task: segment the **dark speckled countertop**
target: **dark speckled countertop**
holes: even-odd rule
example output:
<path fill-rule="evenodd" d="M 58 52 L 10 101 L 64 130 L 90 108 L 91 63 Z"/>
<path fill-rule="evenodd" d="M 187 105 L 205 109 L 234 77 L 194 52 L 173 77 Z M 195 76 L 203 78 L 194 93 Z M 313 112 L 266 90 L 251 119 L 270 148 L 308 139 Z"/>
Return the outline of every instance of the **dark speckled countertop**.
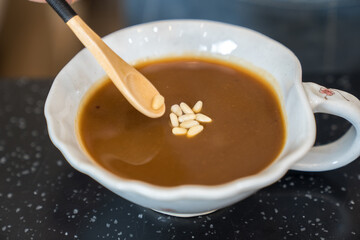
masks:
<path fill-rule="evenodd" d="M 73 169 L 51 142 L 48 136 L 43 111 L 44 102 L 52 81 L 20 79 L 14 80 L 0 78 L 0 239 L 182 239 L 351 239 L 360 239 L 360 159 L 341 169 L 319 173 L 309 173 L 290 171 L 279 181 L 235 205 L 205 216 L 184 219 L 166 216 L 131 203 L 112 193 L 87 176 Z M 307 81 L 313 81 L 329 87 L 342 89 L 360 97 L 360 75 L 312 75 L 303 77 Z M 316 116 L 318 123 L 318 143 L 337 138 L 349 128 L 349 123 L 339 118 L 322 114 Z"/>

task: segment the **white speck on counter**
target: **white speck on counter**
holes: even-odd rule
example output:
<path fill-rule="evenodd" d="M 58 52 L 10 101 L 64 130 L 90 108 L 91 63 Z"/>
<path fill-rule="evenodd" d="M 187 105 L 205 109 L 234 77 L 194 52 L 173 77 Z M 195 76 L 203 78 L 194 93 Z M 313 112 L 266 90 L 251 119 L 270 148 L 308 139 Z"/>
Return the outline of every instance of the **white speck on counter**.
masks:
<path fill-rule="evenodd" d="M 90 219 L 90 222 L 94 223 L 96 220 L 96 216 L 92 216 Z"/>
<path fill-rule="evenodd" d="M 5 157 L 1 157 L 0 160 L 0 164 L 5 164 L 6 162 L 6 158 Z"/>
<path fill-rule="evenodd" d="M 306 198 L 311 199 L 312 199 L 312 195 L 310 193 L 306 193 L 305 196 Z"/>

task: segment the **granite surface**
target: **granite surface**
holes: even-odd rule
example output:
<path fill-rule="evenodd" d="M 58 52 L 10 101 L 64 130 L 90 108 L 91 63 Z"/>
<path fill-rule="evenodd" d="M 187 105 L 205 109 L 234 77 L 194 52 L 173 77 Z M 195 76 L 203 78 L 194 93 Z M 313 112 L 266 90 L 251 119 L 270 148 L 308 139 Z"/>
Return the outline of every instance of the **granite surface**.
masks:
<path fill-rule="evenodd" d="M 163 215 L 131 203 L 114 194 L 87 176 L 73 169 L 51 142 L 48 136 L 43 112 L 44 102 L 51 84 L 51 80 L 7 79 L 0 79 L 0 239 L 179 239 L 341 239 L 360 239 L 360 159 L 338 170 L 319 173 L 309 173 L 290 171 L 279 181 L 234 205 L 205 216 L 184 219 Z M 338 138 L 348 129 L 350 124 L 343 119 L 323 114 L 316 115 L 318 130 L 317 143 L 323 143 Z M 311 81 L 350 92 L 360 98 L 360 75 L 312 75 L 303 77 L 307 81 Z"/>

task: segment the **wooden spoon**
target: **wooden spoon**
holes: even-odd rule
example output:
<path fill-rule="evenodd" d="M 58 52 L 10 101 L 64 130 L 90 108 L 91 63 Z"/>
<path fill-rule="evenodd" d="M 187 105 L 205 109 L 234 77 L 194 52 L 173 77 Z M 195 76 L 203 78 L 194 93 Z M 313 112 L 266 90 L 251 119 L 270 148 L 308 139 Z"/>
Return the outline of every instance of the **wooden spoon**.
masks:
<path fill-rule="evenodd" d="M 148 117 L 155 118 L 162 116 L 164 114 L 165 110 L 164 98 L 150 82 L 140 73 L 133 67 L 127 63 L 108 47 L 95 32 L 82 20 L 65 0 L 46 0 L 49 4 L 58 14 L 70 28 L 87 49 L 92 53 L 95 58 L 105 71 L 112 81 L 129 102 L 132 105 L 139 111 Z"/>

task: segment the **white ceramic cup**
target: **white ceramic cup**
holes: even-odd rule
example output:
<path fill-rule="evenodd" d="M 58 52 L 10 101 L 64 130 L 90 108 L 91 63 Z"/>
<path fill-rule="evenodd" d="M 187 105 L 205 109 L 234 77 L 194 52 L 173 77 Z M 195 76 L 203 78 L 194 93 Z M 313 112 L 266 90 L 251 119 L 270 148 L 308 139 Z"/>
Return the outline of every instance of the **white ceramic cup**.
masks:
<path fill-rule="evenodd" d="M 286 144 L 280 155 L 269 167 L 257 174 L 217 186 L 188 185 L 175 187 L 160 187 L 141 182 L 121 178 L 100 167 L 87 158 L 77 141 L 75 130 L 75 121 L 80 101 L 92 84 L 102 78 L 105 73 L 86 49 L 77 54 L 61 71 L 54 81 L 45 104 L 45 112 L 50 138 L 73 167 L 91 177 L 118 195 L 142 206 L 172 215 L 185 217 L 203 214 L 228 206 L 275 182 L 290 169 L 306 171 L 324 171 L 342 167 L 360 156 L 360 103 L 358 99 L 343 91 L 326 88 L 313 83 L 302 83 L 302 74 L 300 62 L 291 51 L 279 43 L 261 34 L 245 28 L 216 22 L 199 20 L 171 20 L 148 23 L 127 28 L 111 34 L 104 39 L 112 49 L 128 62 L 133 64 L 142 60 L 172 56 L 191 55 L 210 56 L 244 65 L 262 72 L 268 81 L 271 81 L 281 100 L 286 117 L 287 129 Z M 336 141 L 323 146 L 313 147 L 316 133 L 314 112 L 319 112 L 333 114 L 347 119 L 352 125 L 346 134 Z"/>

